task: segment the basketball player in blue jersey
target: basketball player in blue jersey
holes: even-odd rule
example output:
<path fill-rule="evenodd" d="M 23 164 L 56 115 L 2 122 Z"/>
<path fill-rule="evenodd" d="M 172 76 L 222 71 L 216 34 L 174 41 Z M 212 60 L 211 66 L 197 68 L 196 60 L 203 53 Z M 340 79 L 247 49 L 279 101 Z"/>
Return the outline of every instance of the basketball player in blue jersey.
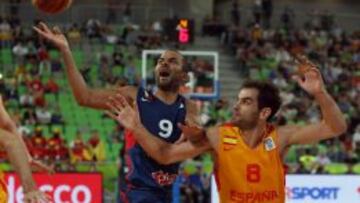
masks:
<path fill-rule="evenodd" d="M 187 158 L 193 157 L 201 153 L 209 147 L 205 145 L 196 146 L 189 142 L 182 142 L 175 148 L 169 148 L 165 150 L 172 153 L 151 153 L 154 151 L 163 150 L 168 146 L 168 143 L 175 143 L 180 137 L 181 131 L 178 127 L 178 123 L 196 124 L 198 112 L 195 104 L 185 98 L 179 94 L 179 88 L 187 79 L 187 73 L 184 71 L 182 62 L 183 58 L 179 52 L 171 50 L 165 51 L 158 60 L 155 69 L 155 75 L 157 88 L 156 92 L 151 92 L 144 89 L 131 86 L 127 86 L 116 89 L 92 89 L 87 86 L 82 76 L 76 67 L 69 45 L 65 37 L 58 28 L 49 29 L 44 23 L 40 23 L 38 27 L 34 27 L 40 36 L 53 43 L 60 51 L 64 60 L 68 80 L 74 96 L 79 105 L 92 108 L 111 111 L 118 98 L 124 98 L 130 103 L 135 105 L 138 109 L 141 122 L 151 136 L 147 136 L 146 139 L 126 140 L 127 146 L 126 155 L 126 164 L 129 170 L 125 178 L 126 183 L 121 189 L 121 198 L 123 202 L 138 203 L 164 203 L 171 202 L 171 186 L 175 179 L 178 171 L 179 166 L 178 162 Z M 142 149 L 144 148 L 153 155 L 151 157 Z M 126 137 L 137 136 L 128 132 Z M 163 142 L 157 142 L 156 138 L 165 141 Z"/>

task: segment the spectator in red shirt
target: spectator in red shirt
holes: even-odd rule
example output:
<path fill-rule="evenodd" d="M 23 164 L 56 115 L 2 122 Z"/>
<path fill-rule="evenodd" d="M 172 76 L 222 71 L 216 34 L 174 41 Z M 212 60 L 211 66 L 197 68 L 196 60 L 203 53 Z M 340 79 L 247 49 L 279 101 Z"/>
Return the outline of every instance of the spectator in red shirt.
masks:
<path fill-rule="evenodd" d="M 43 128 L 37 127 L 34 134 L 31 138 L 31 146 L 33 146 L 29 149 L 30 153 L 34 159 L 41 159 L 45 158 L 47 150 L 46 147 L 46 140 L 43 136 L 42 129 Z"/>
<path fill-rule="evenodd" d="M 56 82 L 54 78 L 55 77 L 50 76 L 50 77 L 46 84 L 45 85 L 45 92 L 47 93 L 51 93 L 55 95 L 56 97 L 56 99 L 58 99 L 59 87 L 59 86 Z"/>
<path fill-rule="evenodd" d="M 39 64 L 39 74 L 44 74 L 46 69 L 50 74 L 50 57 L 48 52 L 45 46 L 42 46 L 38 48 L 37 53 L 38 59 L 40 63 Z"/>
<path fill-rule="evenodd" d="M 36 92 L 40 92 L 44 90 L 44 86 L 41 80 L 39 75 L 35 75 L 33 79 L 32 80 L 28 82 L 28 87 L 31 91 Z"/>
<path fill-rule="evenodd" d="M 51 160 L 60 161 L 64 160 L 68 158 L 68 150 L 63 139 L 61 138 L 61 134 L 59 129 L 57 128 L 53 130 L 53 135 L 48 141 L 49 150 L 48 151 L 49 157 Z"/>

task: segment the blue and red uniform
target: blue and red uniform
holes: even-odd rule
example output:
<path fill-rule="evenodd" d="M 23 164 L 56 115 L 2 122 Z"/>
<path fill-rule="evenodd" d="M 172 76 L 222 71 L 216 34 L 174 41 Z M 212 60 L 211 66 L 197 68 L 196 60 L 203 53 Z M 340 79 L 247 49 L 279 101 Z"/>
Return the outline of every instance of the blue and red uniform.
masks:
<path fill-rule="evenodd" d="M 172 184 L 175 180 L 178 174 L 179 164 L 162 165 L 158 163 L 149 156 L 135 140 L 131 132 L 126 132 L 125 139 L 126 144 L 125 161 L 127 169 L 124 183 L 121 188 L 121 198 L 122 202 L 139 203 L 166 203 L 171 202 L 171 198 Z M 177 123 L 184 123 L 186 115 L 186 111 L 185 98 L 179 95 L 176 101 L 172 104 L 167 104 L 155 97 L 152 93 L 141 88 L 139 88 L 136 99 L 140 117 L 142 123 L 146 128 L 152 134 L 167 142 L 172 143 L 178 140 L 181 134 L 181 130 L 177 127 Z"/>

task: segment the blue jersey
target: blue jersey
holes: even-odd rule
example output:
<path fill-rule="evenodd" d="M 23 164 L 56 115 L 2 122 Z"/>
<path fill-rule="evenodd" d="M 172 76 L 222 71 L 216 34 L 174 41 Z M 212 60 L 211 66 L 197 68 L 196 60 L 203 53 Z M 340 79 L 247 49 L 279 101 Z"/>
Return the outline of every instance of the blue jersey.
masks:
<path fill-rule="evenodd" d="M 181 130 L 177 126 L 178 123 L 184 123 L 186 115 L 186 111 L 185 98 L 179 95 L 175 102 L 172 104 L 167 104 L 161 101 L 150 92 L 143 89 L 144 88 L 139 88 L 136 100 L 141 121 L 147 130 L 153 135 L 167 142 L 172 143 L 178 140 L 181 134 Z M 127 190 L 132 190 L 132 189 L 157 191 L 166 193 L 171 192 L 171 186 L 177 176 L 179 164 L 161 165 L 151 158 L 147 154 L 138 143 L 134 142 L 127 149 L 125 159 L 128 169 L 125 179 L 127 184 L 126 185 Z"/>

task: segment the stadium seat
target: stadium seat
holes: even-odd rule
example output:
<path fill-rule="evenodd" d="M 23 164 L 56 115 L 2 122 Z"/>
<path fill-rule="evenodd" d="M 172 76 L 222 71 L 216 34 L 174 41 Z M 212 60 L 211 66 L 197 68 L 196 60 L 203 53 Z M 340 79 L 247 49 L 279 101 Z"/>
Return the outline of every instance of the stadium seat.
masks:
<path fill-rule="evenodd" d="M 10 164 L 6 162 L 2 162 L 1 164 L 0 162 L 0 170 L 3 171 L 9 171 L 13 170 L 11 165 Z"/>
<path fill-rule="evenodd" d="M 331 164 L 327 164 L 324 168 L 324 171 L 330 174 L 345 174 L 349 172 L 349 168 L 346 164 L 342 163 L 329 163 Z"/>
<path fill-rule="evenodd" d="M 352 172 L 355 174 L 356 174 L 360 175 L 360 163 L 355 164 L 352 168 Z"/>
<path fill-rule="evenodd" d="M 116 185 L 118 172 L 118 167 L 115 161 L 111 163 L 107 162 L 105 163 L 101 163 L 97 164 L 97 171 L 99 171 L 103 176 L 103 184 L 107 190 L 112 191 L 114 190 Z"/>

